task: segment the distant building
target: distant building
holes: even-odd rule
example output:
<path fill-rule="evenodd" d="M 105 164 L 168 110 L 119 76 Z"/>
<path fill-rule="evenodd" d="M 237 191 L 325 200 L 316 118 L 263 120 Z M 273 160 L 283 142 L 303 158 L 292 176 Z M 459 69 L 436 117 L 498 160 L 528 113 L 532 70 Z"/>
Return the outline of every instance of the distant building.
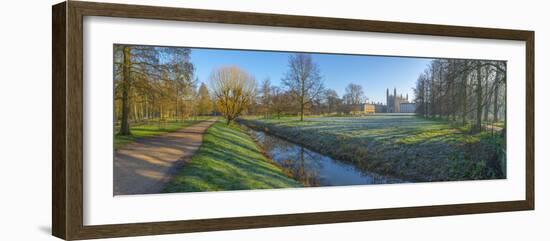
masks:
<path fill-rule="evenodd" d="M 385 105 L 381 103 L 370 102 L 366 102 L 363 104 L 361 104 L 360 111 L 361 109 L 361 114 L 368 114 L 381 113 L 385 113 L 386 111 L 386 107 Z"/>
<path fill-rule="evenodd" d="M 399 110 L 400 113 L 415 113 L 416 111 L 416 103 L 400 103 Z"/>
<path fill-rule="evenodd" d="M 387 105 L 386 110 L 387 113 L 401 113 L 400 109 L 401 103 L 409 103 L 408 98 L 408 93 L 404 99 L 402 95 L 402 94 L 398 96 L 396 92 L 396 88 L 394 88 L 394 92 L 393 95 L 390 95 L 389 90 L 388 88 L 386 94 L 387 99 L 386 104 Z"/>
<path fill-rule="evenodd" d="M 375 113 L 386 113 L 387 111 L 386 105 L 385 105 L 381 103 L 374 103 L 375 107 Z"/>
<path fill-rule="evenodd" d="M 372 104 L 367 103 L 363 104 L 363 112 L 366 114 L 374 114 L 375 112 L 375 105 L 373 104 Z"/>
<path fill-rule="evenodd" d="M 386 95 L 386 104 L 380 103 L 370 102 L 366 102 L 358 106 L 356 105 L 351 107 L 352 109 L 351 114 L 363 114 L 386 113 L 416 113 L 416 103 L 409 102 L 408 97 L 408 93 L 404 98 L 402 94 L 398 95 L 394 87 L 394 92 L 391 96 L 387 88 Z"/>

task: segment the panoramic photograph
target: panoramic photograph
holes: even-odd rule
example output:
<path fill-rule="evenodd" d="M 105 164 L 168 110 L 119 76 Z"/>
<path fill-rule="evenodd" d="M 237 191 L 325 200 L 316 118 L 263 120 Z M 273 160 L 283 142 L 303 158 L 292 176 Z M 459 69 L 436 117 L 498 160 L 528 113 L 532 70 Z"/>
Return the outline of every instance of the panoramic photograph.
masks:
<path fill-rule="evenodd" d="M 113 139 L 113 195 L 173 193 L 387 184 L 506 179 L 506 61 L 493 60 L 384 56 L 331 53 L 317 53 L 115 44 L 113 48 Z"/>

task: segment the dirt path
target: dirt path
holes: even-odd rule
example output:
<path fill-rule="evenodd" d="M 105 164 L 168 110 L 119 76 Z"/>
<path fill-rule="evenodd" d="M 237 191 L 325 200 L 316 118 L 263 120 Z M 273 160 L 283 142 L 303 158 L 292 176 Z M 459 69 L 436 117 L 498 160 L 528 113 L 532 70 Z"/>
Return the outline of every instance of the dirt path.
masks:
<path fill-rule="evenodd" d="M 173 176 L 182 165 L 192 157 L 196 150 L 201 146 L 204 132 L 216 121 L 216 117 L 182 129 L 177 131 L 150 138 L 137 140 L 136 142 L 124 146 L 116 151 L 114 158 L 114 195 L 161 193 L 164 186 Z"/>

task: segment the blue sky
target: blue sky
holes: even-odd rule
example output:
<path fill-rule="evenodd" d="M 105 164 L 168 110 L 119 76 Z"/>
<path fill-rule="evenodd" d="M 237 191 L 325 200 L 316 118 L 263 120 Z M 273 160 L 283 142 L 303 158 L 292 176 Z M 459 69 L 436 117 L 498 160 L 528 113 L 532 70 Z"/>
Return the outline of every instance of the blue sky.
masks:
<path fill-rule="evenodd" d="M 336 90 L 340 97 L 344 94 L 346 86 L 351 82 L 362 86 L 366 96 L 371 101 L 385 103 L 386 88 L 390 88 L 390 92 L 393 92 L 393 87 L 397 88 L 397 93 L 405 96 L 408 92 L 410 100 L 414 95 L 412 90 L 419 75 L 427 66 L 432 59 L 403 57 L 392 57 L 357 55 L 327 54 L 312 54 L 313 61 L 318 64 L 325 87 Z M 288 68 L 288 59 L 291 52 L 252 51 L 246 50 L 202 49 L 192 47 L 191 56 L 191 62 L 195 65 L 199 82 L 209 83 L 209 77 L 212 70 L 220 67 L 234 65 L 246 71 L 259 82 L 266 78 L 270 78 L 272 84 L 281 86 L 281 80 Z"/>

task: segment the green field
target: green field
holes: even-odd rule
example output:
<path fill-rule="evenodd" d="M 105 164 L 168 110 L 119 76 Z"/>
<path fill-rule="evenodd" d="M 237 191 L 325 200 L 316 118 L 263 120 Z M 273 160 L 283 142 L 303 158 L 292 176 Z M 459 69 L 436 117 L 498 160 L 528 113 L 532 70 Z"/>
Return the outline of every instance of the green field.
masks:
<path fill-rule="evenodd" d="M 443 120 L 430 120 L 412 115 L 378 114 L 373 116 L 355 117 L 322 117 L 308 118 L 302 122 L 295 118 L 268 119 L 250 118 L 241 119 L 240 122 L 254 129 L 261 130 L 302 145 L 319 152 L 340 160 L 351 162 L 362 169 L 405 179 L 411 181 L 436 181 L 504 178 L 505 174 L 504 146 L 502 133 L 488 131 L 476 133 L 467 128 L 454 126 Z"/>
<path fill-rule="evenodd" d="M 192 158 L 172 180 L 165 188 L 163 192 L 185 192 L 231 190 L 260 189 L 280 188 L 289 187 L 299 187 L 303 185 L 294 180 L 266 157 L 247 133 L 238 126 L 234 124 L 227 126 L 224 120 L 220 120 L 208 129 L 204 137 L 203 144 Z"/>
<path fill-rule="evenodd" d="M 117 130 L 115 130 L 114 143 L 115 150 L 127 144 L 134 142 L 139 138 L 145 138 L 159 135 L 175 131 L 188 126 L 195 124 L 199 122 L 207 119 L 212 117 L 204 116 L 200 116 L 192 119 L 184 120 L 170 120 L 159 122 L 154 120 L 144 123 L 137 125 L 131 125 L 130 130 L 132 135 L 120 135 L 116 134 Z"/>

